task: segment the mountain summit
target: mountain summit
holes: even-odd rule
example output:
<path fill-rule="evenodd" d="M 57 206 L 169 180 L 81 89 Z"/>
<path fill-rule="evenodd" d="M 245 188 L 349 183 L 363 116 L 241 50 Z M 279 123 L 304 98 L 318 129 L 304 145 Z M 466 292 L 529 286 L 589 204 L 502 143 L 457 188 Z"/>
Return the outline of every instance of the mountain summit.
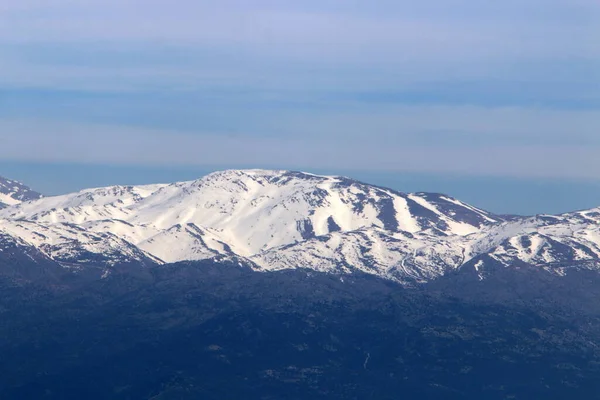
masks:
<path fill-rule="evenodd" d="M 568 268 L 597 268 L 600 257 L 600 213 L 595 210 L 552 216 L 507 219 L 442 194 L 428 193 L 404 193 L 337 176 L 321 176 L 302 172 L 259 170 L 230 170 L 213 173 L 194 181 L 138 186 L 116 186 L 99 188 L 12 205 L 0 211 L 0 230 L 38 249 L 52 260 L 66 265 L 81 264 L 91 258 L 110 269 L 126 261 L 158 264 L 225 257 L 247 264 L 258 270 L 306 268 L 327 272 L 348 273 L 357 270 L 405 283 L 426 282 L 461 268 L 470 271 L 480 279 L 485 279 L 488 269 L 528 264 L 563 275 Z"/>

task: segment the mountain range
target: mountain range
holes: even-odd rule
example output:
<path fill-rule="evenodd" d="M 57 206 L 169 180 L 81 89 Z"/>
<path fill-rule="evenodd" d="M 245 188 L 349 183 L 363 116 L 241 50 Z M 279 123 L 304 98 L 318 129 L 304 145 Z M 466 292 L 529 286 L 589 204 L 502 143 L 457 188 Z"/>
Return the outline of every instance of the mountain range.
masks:
<path fill-rule="evenodd" d="M 227 170 L 190 182 L 88 189 L 69 194 L 44 197 L 16 181 L 0 178 L 0 399 L 90 400 L 361 399 L 505 400 L 600 398 L 600 208 L 557 215 L 518 216 L 493 214 L 447 195 L 432 193 L 404 193 L 342 177 L 285 171 Z"/>
<path fill-rule="evenodd" d="M 453 273 L 471 274 L 481 281 L 498 268 L 534 268 L 552 275 L 563 276 L 574 270 L 598 271 L 600 267 L 600 208 L 555 215 L 517 216 L 497 215 L 441 193 L 404 193 L 338 176 L 322 176 L 301 172 L 261 170 L 228 170 L 213 173 L 194 181 L 138 186 L 115 186 L 91 189 L 65 195 L 44 197 L 23 185 L 7 179 L 0 179 L 0 225 L 1 245 L 15 247 L 75 273 L 92 268 L 103 278 L 126 265 L 137 264 L 149 267 L 184 261 L 229 260 L 261 272 L 300 268 L 343 275 L 362 272 L 410 286 L 426 283 Z"/>

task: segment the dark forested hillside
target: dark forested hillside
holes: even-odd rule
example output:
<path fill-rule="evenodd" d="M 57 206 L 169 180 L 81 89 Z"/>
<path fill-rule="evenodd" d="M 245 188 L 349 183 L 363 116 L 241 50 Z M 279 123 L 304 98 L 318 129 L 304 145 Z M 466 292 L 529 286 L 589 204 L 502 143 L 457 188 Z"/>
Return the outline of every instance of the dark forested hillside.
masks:
<path fill-rule="evenodd" d="M 579 308 L 561 292 L 556 295 L 546 293 L 555 283 L 549 277 L 540 295 L 520 296 L 518 288 L 503 288 L 486 279 L 488 297 L 477 294 L 478 281 L 462 277 L 450 277 L 436 285 L 412 290 L 372 276 L 358 274 L 341 276 L 302 270 L 261 273 L 230 263 L 203 262 L 166 265 L 152 269 L 132 268 L 104 279 L 58 278 L 59 284 L 45 285 L 27 280 L 4 279 L 0 300 L 0 399 L 379 399 L 529 399 L 600 398 L 600 319 L 593 308 Z"/>

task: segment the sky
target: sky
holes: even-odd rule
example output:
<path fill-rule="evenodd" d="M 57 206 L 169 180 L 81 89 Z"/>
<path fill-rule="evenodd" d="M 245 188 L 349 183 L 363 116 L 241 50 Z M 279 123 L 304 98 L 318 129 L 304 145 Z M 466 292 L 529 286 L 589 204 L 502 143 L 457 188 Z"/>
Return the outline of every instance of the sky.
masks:
<path fill-rule="evenodd" d="M 234 168 L 276 168 L 345 175 L 401 190 L 445 192 L 498 213 L 560 212 L 600 205 L 600 2 L 596 0 L 506 0 L 498 3 L 475 0 L 306 0 L 302 1 L 248 0 L 178 0 L 4 0 L 0 6 L 0 175 L 20 180 L 50 195 L 87 187 L 193 179 L 214 170 Z"/>

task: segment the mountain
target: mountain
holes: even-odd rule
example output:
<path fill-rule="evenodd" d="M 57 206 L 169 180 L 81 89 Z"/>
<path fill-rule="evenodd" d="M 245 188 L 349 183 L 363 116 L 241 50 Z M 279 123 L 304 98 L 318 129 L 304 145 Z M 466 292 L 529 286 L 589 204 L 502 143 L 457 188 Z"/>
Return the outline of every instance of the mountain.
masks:
<path fill-rule="evenodd" d="M 75 264 L 77 259 L 93 260 L 108 267 L 125 261 L 157 264 L 228 257 L 264 271 L 299 268 L 338 273 L 365 272 L 406 284 L 425 283 L 462 268 L 475 269 L 482 280 L 486 277 L 485 269 L 500 265 L 508 268 L 523 264 L 532 265 L 560 275 L 572 268 L 597 270 L 600 264 L 600 208 L 554 216 L 510 217 L 493 214 L 446 195 L 433 193 L 404 193 L 336 176 L 320 176 L 301 172 L 256 170 L 229 170 L 213 173 L 195 181 L 139 186 L 117 186 L 84 190 L 76 193 L 25 202 L 0 210 L 0 230 L 36 247 L 54 261 L 67 265 Z"/>
<path fill-rule="evenodd" d="M 443 194 L 399 192 L 343 178 L 284 171 L 220 171 L 195 181 L 141 186 L 115 186 L 26 201 L 0 209 L 0 399 L 92 400 L 293 399 L 431 399 L 472 400 L 600 398 L 600 260 L 600 209 L 524 217 L 495 215 Z"/>
<path fill-rule="evenodd" d="M 28 187 L 19 182 L 0 177 L 0 208 L 11 206 L 22 203 L 22 202 L 40 199 L 42 196 Z"/>
<path fill-rule="evenodd" d="M 160 231 L 179 225 L 191 223 L 222 235 L 239 255 L 249 256 L 269 248 L 292 243 L 337 231 L 350 231 L 367 227 L 377 227 L 396 232 L 432 231 L 438 234 L 462 235 L 478 231 L 481 227 L 503 220 L 498 217 L 445 196 L 424 193 L 406 194 L 365 184 L 342 177 L 326 177 L 296 172 L 249 170 L 216 172 L 196 181 L 169 184 L 132 187 L 113 187 L 87 190 L 74 194 L 49 198 L 8 210 L 3 215 L 12 218 L 24 218 L 44 223 L 66 222 L 79 224 L 106 219 L 120 219 L 136 226 L 150 227 Z"/>

